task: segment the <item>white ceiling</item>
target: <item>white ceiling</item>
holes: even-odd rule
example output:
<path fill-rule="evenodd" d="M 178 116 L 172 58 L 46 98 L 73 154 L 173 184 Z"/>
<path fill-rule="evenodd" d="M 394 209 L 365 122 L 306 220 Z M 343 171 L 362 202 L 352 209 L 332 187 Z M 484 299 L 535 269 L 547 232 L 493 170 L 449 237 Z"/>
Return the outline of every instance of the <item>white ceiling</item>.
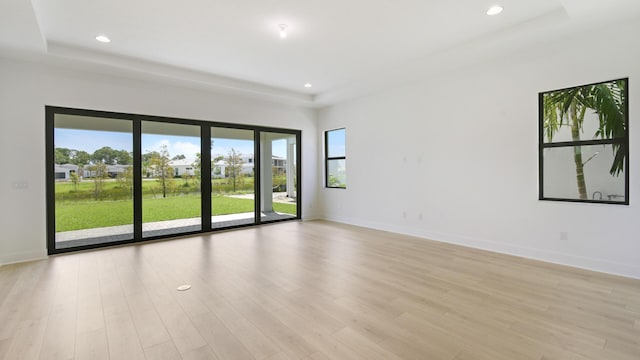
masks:
<path fill-rule="evenodd" d="M 49 56 L 150 74 L 238 91 L 292 99 L 308 105 L 330 103 L 366 92 L 393 82 L 437 71 L 437 67 L 461 62 L 455 51 L 476 49 L 463 57 L 482 56 L 483 49 L 506 51 L 513 46 L 543 41 L 547 37 L 568 35 L 585 28 L 640 15 L 640 0 L 334 0 L 312 1 L 288 0 L 189 0 L 185 1 L 149 0 L 3 0 L 0 6 L 0 48 L 42 52 Z M 505 12 L 496 16 L 485 16 L 486 9 L 495 3 L 502 5 Z M 288 24 L 288 37 L 282 40 L 278 35 L 280 22 Z M 98 43 L 94 37 L 99 34 L 108 35 L 113 41 L 108 44 Z M 307 81 L 314 85 L 309 89 L 302 87 Z"/>

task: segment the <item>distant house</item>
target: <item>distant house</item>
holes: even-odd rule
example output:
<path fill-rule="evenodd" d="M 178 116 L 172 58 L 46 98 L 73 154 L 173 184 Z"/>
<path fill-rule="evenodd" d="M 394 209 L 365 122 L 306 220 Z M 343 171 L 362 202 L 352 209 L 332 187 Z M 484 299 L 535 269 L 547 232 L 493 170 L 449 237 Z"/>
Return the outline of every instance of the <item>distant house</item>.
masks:
<path fill-rule="evenodd" d="M 76 165 L 72 164 L 55 164 L 54 167 L 55 179 L 58 180 L 69 180 L 70 178 L 72 173 L 77 173 L 79 169 L 80 168 Z"/>
<path fill-rule="evenodd" d="M 273 155 L 275 156 L 272 156 L 272 165 L 274 168 L 274 173 L 279 174 L 287 173 L 286 172 L 286 159 L 282 157 L 277 156 Z"/>
<path fill-rule="evenodd" d="M 174 177 L 181 177 L 187 175 L 191 176 L 195 175 L 195 169 L 193 165 L 194 161 L 186 159 L 182 159 L 178 160 L 172 160 L 167 164 L 173 169 L 173 173 Z"/>
<path fill-rule="evenodd" d="M 110 178 L 116 178 L 120 174 L 126 171 L 126 169 L 133 165 L 106 165 L 107 175 Z M 96 173 L 94 166 L 96 165 L 89 164 L 84 166 L 83 171 L 84 177 L 89 178 L 95 177 Z"/>
<path fill-rule="evenodd" d="M 221 155 L 217 155 L 213 158 L 220 156 L 223 156 L 224 158 L 214 163 L 212 167 L 212 178 L 222 178 L 230 176 L 225 171 L 228 164 L 227 164 L 226 160 L 227 156 Z M 241 155 L 242 163 L 242 167 L 241 174 L 248 175 L 253 175 L 255 170 L 254 165 L 254 157 L 252 153 L 247 155 Z M 275 169 L 274 173 L 279 173 L 281 174 L 286 172 L 286 159 L 282 157 L 277 156 L 273 155 L 272 158 L 272 165 Z"/>

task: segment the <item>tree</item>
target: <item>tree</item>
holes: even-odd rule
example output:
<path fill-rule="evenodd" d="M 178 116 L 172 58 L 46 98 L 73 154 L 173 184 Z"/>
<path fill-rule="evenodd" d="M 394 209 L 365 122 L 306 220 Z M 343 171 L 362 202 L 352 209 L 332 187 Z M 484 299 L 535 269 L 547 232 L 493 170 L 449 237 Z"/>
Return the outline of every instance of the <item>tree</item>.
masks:
<path fill-rule="evenodd" d="M 79 167 L 79 172 L 78 176 L 83 176 L 83 166 L 89 164 L 91 160 L 91 155 L 85 151 L 73 149 L 61 148 L 54 148 L 54 162 L 57 164 L 73 164 Z"/>
<path fill-rule="evenodd" d="M 70 163 L 78 166 L 78 172 L 80 177 L 84 175 L 84 166 L 90 163 L 91 156 L 88 152 L 80 150 L 75 150 L 75 149 L 70 151 L 69 155 L 70 157 Z"/>
<path fill-rule="evenodd" d="M 201 155 L 200 153 L 196 153 L 196 158 L 192 165 L 194 167 L 194 171 L 196 179 L 200 179 L 201 175 Z M 215 168 L 215 163 L 224 159 L 224 156 L 217 156 L 211 159 L 211 168 L 213 172 Z"/>
<path fill-rule="evenodd" d="M 115 150 L 110 147 L 106 146 L 95 151 L 91 156 L 91 160 L 95 162 L 103 162 L 106 164 L 113 165 L 118 164 L 123 165 L 127 165 L 132 163 L 132 157 L 130 153 L 125 150 Z"/>
<path fill-rule="evenodd" d="M 78 185 L 80 181 L 80 177 L 77 172 L 70 172 L 70 180 L 72 183 L 74 187 L 74 191 L 78 191 Z"/>
<path fill-rule="evenodd" d="M 65 148 L 55 148 L 54 151 L 54 162 L 61 165 L 70 163 L 70 151 L 72 150 Z"/>
<path fill-rule="evenodd" d="M 188 173 L 185 173 L 181 176 L 184 181 L 184 185 L 183 186 L 187 188 L 189 187 L 189 182 L 190 180 L 194 180 L 194 175 L 192 175 Z"/>
<path fill-rule="evenodd" d="M 194 169 L 194 180 L 197 186 L 199 187 L 200 182 L 201 178 L 201 155 L 200 153 L 196 153 L 196 158 L 192 165 Z"/>
<path fill-rule="evenodd" d="M 161 155 L 156 151 L 151 151 L 141 155 L 142 161 L 142 171 L 143 173 L 147 178 L 151 176 L 152 169 L 151 166 L 151 159 L 155 157 L 159 157 Z"/>
<path fill-rule="evenodd" d="M 228 156 L 225 158 L 226 168 L 226 172 L 228 176 L 232 179 L 233 185 L 233 191 L 236 192 L 236 184 L 239 179 L 241 182 L 242 172 L 242 166 L 244 163 L 241 153 L 233 148 L 228 152 Z"/>
<path fill-rule="evenodd" d="M 329 186 L 332 187 L 343 187 L 344 185 L 340 179 L 339 179 L 335 176 L 331 174 L 329 176 Z"/>
<path fill-rule="evenodd" d="M 124 165 L 131 165 L 133 161 L 133 158 L 132 153 L 125 150 L 121 150 L 116 152 L 116 160 L 117 164 Z"/>
<path fill-rule="evenodd" d="M 133 195 L 133 167 L 129 166 L 121 173 L 117 176 L 116 180 L 119 186 L 123 191 L 126 197 L 130 199 Z"/>
<path fill-rule="evenodd" d="M 103 189 L 103 185 L 104 181 L 108 176 L 107 165 L 101 162 L 98 162 L 91 166 L 89 170 L 93 172 L 94 190 L 94 196 L 96 200 L 98 200 Z"/>
<path fill-rule="evenodd" d="M 186 159 L 186 156 L 183 154 L 178 155 L 174 156 L 171 160 L 181 160 Z"/>
<path fill-rule="evenodd" d="M 167 146 L 166 144 L 161 146 L 160 152 L 154 152 L 150 159 L 150 165 L 155 171 L 162 190 L 163 198 L 167 198 L 167 190 L 171 184 L 171 180 L 173 177 L 173 169 L 169 166 L 170 158 Z"/>
<path fill-rule="evenodd" d="M 619 80 L 610 82 L 566 89 L 543 94 L 543 127 L 549 143 L 562 126 L 569 126 L 571 131 L 572 141 L 580 141 L 580 135 L 583 130 L 583 122 L 588 109 L 598 116 L 599 127 L 593 136 L 594 138 L 611 139 L 624 137 L 626 132 L 625 113 L 625 80 Z M 580 199 L 587 199 L 587 192 L 583 166 L 587 163 L 583 159 L 580 146 L 574 146 L 574 162 L 576 170 L 576 180 Z M 624 166 L 626 150 L 619 144 L 612 144 L 614 155 L 614 160 L 609 174 L 617 176 L 624 170 Z"/>
<path fill-rule="evenodd" d="M 81 167 L 89 163 L 91 159 L 91 155 L 85 151 L 79 150 L 73 150 L 69 151 L 70 163 L 77 165 Z"/>

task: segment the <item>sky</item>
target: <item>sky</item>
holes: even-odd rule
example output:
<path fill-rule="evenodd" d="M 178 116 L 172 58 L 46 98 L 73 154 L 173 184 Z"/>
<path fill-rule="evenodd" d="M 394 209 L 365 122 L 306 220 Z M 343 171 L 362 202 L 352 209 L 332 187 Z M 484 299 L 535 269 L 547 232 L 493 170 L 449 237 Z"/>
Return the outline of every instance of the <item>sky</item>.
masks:
<path fill-rule="evenodd" d="M 333 130 L 328 132 L 328 141 L 329 157 L 335 157 L 346 156 L 345 150 L 346 137 L 346 133 L 345 129 L 339 129 Z"/>
<path fill-rule="evenodd" d="M 108 146 L 116 150 L 125 150 L 132 153 L 133 137 L 131 133 L 68 129 L 56 128 L 54 136 L 55 147 L 82 150 L 91 154 L 97 149 Z M 143 134 L 142 139 L 142 152 L 159 151 L 162 145 L 166 144 L 171 158 L 177 155 L 185 155 L 186 159 L 192 161 L 196 159 L 196 153 L 200 153 L 200 139 L 196 137 Z M 253 141 L 247 140 L 218 139 L 214 139 L 212 155 L 226 155 L 233 148 L 243 154 L 254 154 Z M 275 156 L 286 157 L 286 140 L 273 141 L 272 151 Z"/>
<path fill-rule="evenodd" d="M 109 146 L 114 149 L 121 150 L 132 151 L 132 145 L 133 137 L 131 133 L 99 131 L 89 130 L 83 130 L 56 128 L 54 134 L 54 139 L 55 147 L 62 148 L 66 148 L 85 151 L 91 154 L 96 150 L 105 146 Z"/>
<path fill-rule="evenodd" d="M 196 153 L 200 153 L 200 139 L 195 137 L 194 137 L 160 135 L 142 134 L 142 153 L 146 153 L 154 151 L 160 152 L 162 145 L 166 145 L 169 153 L 169 157 L 172 158 L 177 155 L 184 155 L 187 160 L 194 161 L 196 158 Z"/>

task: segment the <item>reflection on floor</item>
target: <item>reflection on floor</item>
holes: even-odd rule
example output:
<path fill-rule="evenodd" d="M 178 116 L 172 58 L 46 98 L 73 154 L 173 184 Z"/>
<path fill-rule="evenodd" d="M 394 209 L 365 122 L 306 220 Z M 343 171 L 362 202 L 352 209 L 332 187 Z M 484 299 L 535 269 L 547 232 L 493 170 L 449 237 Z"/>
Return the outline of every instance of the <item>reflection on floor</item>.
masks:
<path fill-rule="evenodd" d="M 56 249 L 63 249 L 81 246 L 92 245 L 114 242 L 133 239 L 133 225 L 122 225 L 120 226 L 105 227 L 62 232 L 56 233 Z M 191 218 L 187 219 L 182 219 L 143 223 L 143 237 L 153 237 L 200 231 L 201 227 L 201 218 Z M 212 229 L 218 229 L 255 223 L 255 217 L 253 212 L 235 214 L 212 216 Z M 267 212 L 261 214 L 261 222 L 265 222 L 295 218 L 295 216 L 290 214 L 273 212 Z"/>

